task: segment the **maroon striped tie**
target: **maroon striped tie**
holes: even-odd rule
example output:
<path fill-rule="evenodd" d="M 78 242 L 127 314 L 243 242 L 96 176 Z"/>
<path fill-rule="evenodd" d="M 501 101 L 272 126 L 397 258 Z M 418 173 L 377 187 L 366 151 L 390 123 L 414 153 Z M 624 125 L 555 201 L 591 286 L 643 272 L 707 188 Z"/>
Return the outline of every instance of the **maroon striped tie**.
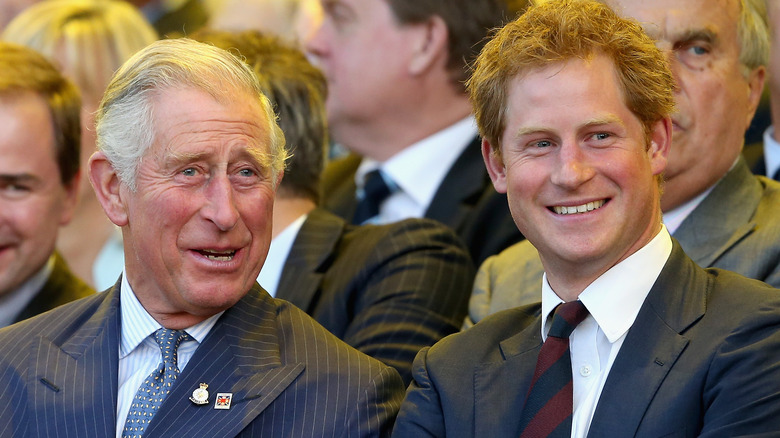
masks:
<path fill-rule="evenodd" d="M 540 350 L 534 374 L 521 417 L 521 438 L 558 437 L 571 437 L 573 394 L 572 371 L 569 344 L 569 337 L 575 327 L 587 317 L 588 311 L 579 300 L 561 304 L 555 309 L 552 324 L 547 337 Z"/>

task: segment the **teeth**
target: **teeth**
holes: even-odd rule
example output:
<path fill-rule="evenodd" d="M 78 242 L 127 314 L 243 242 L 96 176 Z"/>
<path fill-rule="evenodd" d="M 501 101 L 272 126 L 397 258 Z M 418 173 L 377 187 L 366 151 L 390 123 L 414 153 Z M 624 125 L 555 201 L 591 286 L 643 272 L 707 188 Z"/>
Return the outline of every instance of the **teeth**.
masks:
<path fill-rule="evenodd" d="M 206 257 L 211 260 L 218 261 L 231 261 L 235 254 L 235 251 L 228 251 L 224 252 L 210 251 L 205 250 L 200 252 Z"/>
<path fill-rule="evenodd" d="M 554 206 L 553 209 L 555 213 L 563 215 L 570 214 L 583 213 L 597 209 L 603 206 L 606 200 L 598 200 L 600 201 L 590 202 L 589 203 L 576 206 Z"/>

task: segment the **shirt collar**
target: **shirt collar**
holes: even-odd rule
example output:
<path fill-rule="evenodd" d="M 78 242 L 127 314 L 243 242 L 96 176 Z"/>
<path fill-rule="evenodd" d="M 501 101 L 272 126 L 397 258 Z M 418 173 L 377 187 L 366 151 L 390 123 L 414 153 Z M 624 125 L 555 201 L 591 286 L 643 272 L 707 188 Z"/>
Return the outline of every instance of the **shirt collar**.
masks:
<path fill-rule="evenodd" d="M 128 282 L 126 272 L 122 273 L 120 293 L 121 338 L 119 356 L 121 360 L 138 347 L 143 341 L 157 330 L 162 327 L 145 309 L 138 300 Z M 199 344 L 203 341 L 224 311 L 216 314 L 184 330 Z"/>
<path fill-rule="evenodd" d="M 608 270 L 587 287 L 579 296 L 579 300 L 583 303 L 611 343 L 615 342 L 627 332 L 636 318 L 643 303 L 670 255 L 672 248 L 672 240 L 665 226 L 661 230 L 650 242 L 630 256 Z M 557 305 L 563 302 L 550 287 L 545 273 L 543 277 L 542 288 L 542 338 L 545 339 L 548 331 L 548 318 Z"/>
<path fill-rule="evenodd" d="M 780 144 L 774 137 L 774 127 L 770 126 L 764 133 L 764 143 L 763 147 L 764 153 L 764 159 L 766 167 L 767 175 L 770 179 L 779 168 L 780 170 Z"/>
<path fill-rule="evenodd" d="M 271 295 L 275 297 L 279 281 L 291 249 L 299 231 L 309 214 L 304 214 L 291 223 L 280 233 L 276 237 L 272 239 L 266 259 L 258 276 L 257 282 Z"/>
<path fill-rule="evenodd" d="M 369 158 L 364 158 L 356 171 L 355 180 L 358 190 L 362 189 L 364 180 L 367 173 L 378 168 L 397 185 L 397 187 L 413 199 L 420 205 L 428 207 L 444 178 L 456 160 L 478 134 L 474 116 L 470 116 L 406 148 L 389 159 L 382 163 Z M 424 179 L 419 177 L 425 175 Z"/>
<path fill-rule="evenodd" d="M 8 292 L 5 296 L 0 297 L 0 327 L 4 327 L 13 323 L 16 319 L 40 291 L 46 283 L 54 269 L 55 257 L 53 253 L 39 270 L 13 291 Z"/>

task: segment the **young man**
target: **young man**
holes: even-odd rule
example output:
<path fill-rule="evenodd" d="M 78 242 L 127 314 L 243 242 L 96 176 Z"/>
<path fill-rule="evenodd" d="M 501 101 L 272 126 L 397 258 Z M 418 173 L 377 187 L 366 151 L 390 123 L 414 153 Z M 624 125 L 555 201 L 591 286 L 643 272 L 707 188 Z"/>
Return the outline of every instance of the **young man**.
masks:
<path fill-rule="evenodd" d="M 663 55 L 636 22 L 624 19 L 602 4 L 584 0 L 561 0 L 536 6 L 500 31 L 482 52 L 469 85 L 483 139 L 483 157 L 498 192 L 506 192 L 517 226 L 538 250 L 545 271 L 540 304 L 518 308 L 496 314 L 468 330 L 421 351 L 414 363 L 413 378 L 394 430 L 396 436 L 584 437 L 588 436 L 735 436 L 775 432 L 780 426 L 780 367 L 780 296 L 767 285 L 723 270 L 703 270 L 687 257 L 662 224 L 660 187 L 671 145 L 674 79 Z"/>

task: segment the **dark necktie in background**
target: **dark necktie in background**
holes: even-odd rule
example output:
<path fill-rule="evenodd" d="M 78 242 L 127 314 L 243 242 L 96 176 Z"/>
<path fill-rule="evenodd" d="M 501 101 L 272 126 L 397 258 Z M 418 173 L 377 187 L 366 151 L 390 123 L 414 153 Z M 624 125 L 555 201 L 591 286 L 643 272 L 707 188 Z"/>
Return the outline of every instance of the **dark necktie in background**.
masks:
<path fill-rule="evenodd" d="M 382 203 L 392 192 L 380 170 L 376 169 L 366 174 L 363 192 L 358 194 L 358 201 L 352 223 L 358 225 L 362 224 L 368 220 L 378 215 L 380 206 Z"/>
<path fill-rule="evenodd" d="M 541 348 L 533 378 L 521 417 L 521 438 L 559 437 L 571 438 L 573 393 L 572 370 L 569 343 L 569 337 L 578 324 L 586 318 L 589 312 L 579 300 L 561 304 L 555 308 L 552 324 L 546 340 Z"/>
<path fill-rule="evenodd" d="M 780 181 L 780 168 L 778 168 L 775 172 L 772 178 L 777 181 Z"/>

